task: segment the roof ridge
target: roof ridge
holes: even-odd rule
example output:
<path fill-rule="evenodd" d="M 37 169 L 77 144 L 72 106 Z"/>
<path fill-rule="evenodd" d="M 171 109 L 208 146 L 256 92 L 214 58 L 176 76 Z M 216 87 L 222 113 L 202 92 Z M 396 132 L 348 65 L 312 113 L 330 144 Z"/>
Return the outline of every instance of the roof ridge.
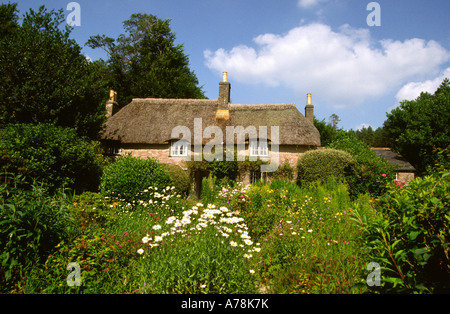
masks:
<path fill-rule="evenodd" d="M 295 103 L 272 103 L 270 104 L 230 104 L 230 109 L 241 110 L 249 109 L 253 110 L 258 109 L 287 109 L 296 108 L 296 107 Z"/>

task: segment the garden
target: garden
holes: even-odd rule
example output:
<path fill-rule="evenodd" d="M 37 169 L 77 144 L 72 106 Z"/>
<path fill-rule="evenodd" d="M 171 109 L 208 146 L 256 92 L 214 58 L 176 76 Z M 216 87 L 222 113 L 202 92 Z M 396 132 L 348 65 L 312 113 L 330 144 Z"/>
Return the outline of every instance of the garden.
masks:
<path fill-rule="evenodd" d="M 5 171 L 0 189 L 1 229 L 1 292 L 23 294 L 351 294 L 374 293 L 449 293 L 449 171 L 443 167 L 437 167 L 432 174 L 417 178 L 408 184 L 395 180 L 395 172 L 382 161 L 363 156 L 364 146 L 352 137 L 341 135 L 341 140 L 329 148 L 306 153 L 300 157 L 297 166 L 298 178 L 293 178 L 293 170 L 284 164 L 270 181 L 243 185 L 227 177 L 223 165 L 212 162 L 210 176 L 203 179 L 201 199 L 196 198 L 189 185 L 190 177 L 180 168 L 164 165 L 153 159 L 142 159 L 126 156 L 102 165 L 98 190 L 78 192 L 76 182 L 57 188 L 56 181 L 65 179 L 51 172 L 50 159 L 45 172 L 50 182 L 28 181 L 20 158 L 4 154 L 2 160 L 8 160 L 10 174 Z M 69 158 L 73 161 L 92 169 L 93 164 Z M 62 141 L 56 146 L 63 147 L 68 143 Z M 54 147 L 44 143 L 42 147 Z"/>

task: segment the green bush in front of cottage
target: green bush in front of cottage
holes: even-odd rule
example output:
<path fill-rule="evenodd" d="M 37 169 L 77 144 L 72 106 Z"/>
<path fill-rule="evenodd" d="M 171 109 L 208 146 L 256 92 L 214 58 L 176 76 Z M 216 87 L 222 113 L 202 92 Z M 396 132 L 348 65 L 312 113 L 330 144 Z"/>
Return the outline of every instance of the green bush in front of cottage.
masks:
<path fill-rule="evenodd" d="M 330 177 L 341 178 L 350 176 L 354 173 L 355 159 L 347 152 L 335 149 L 323 149 L 319 150 L 312 150 L 305 153 L 299 157 L 297 164 L 298 173 L 297 182 L 300 185 L 310 184 L 316 181 L 324 182 Z"/>
<path fill-rule="evenodd" d="M 179 165 L 172 164 L 168 164 L 164 163 L 166 164 L 162 164 L 163 167 L 167 172 L 172 182 L 173 186 L 175 186 L 175 190 L 179 193 L 183 195 L 188 195 L 191 186 L 190 177 L 187 171 L 183 170 Z"/>
<path fill-rule="evenodd" d="M 372 196 L 381 196 L 386 190 L 386 184 L 395 179 L 395 167 L 391 165 L 383 158 L 376 155 L 367 144 L 357 139 L 353 133 L 342 130 L 339 130 L 335 135 L 332 142 L 326 147 L 329 149 L 335 149 L 344 151 L 350 154 L 355 160 L 352 174 L 347 176 L 346 180 L 349 185 L 352 197 L 357 197 L 358 194 L 369 192 Z"/>
<path fill-rule="evenodd" d="M 141 197 L 140 193 L 151 186 L 158 189 L 162 189 L 172 185 L 172 181 L 168 173 L 161 164 L 155 158 L 149 158 L 145 159 L 129 156 L 125 156 L 120 158 L 105 168 L 101 179 L 100 188 L 101 194 L 112 199 L 123 200 L 127 202 L 132 202 L 137 200 Z"/>

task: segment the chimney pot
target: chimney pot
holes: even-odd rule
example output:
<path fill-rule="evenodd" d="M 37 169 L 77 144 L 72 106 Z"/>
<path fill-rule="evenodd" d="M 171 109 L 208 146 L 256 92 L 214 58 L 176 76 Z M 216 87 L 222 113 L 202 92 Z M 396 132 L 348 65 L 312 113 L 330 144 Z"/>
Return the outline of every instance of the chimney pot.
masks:
<path fill-rule="evenodd" d="M 314 123 L 314 106 L 312 105 L 311 94 L 312 93 L 308 93 L 307 96 L 307 103 L 305 107 L 305 118 L 312 123 Z"/>
<path fill-rule="evenodd" d="M 227 82 L 227 72 L 223 72 L 223 82 Z"/>

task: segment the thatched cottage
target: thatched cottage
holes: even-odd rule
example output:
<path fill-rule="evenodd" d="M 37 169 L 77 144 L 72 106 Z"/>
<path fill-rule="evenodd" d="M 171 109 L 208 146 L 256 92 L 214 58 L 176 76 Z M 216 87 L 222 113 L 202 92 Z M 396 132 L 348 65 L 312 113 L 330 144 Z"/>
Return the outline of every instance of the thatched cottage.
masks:
<path fill-rule="evenodd" d="M 391 148 L 371 148 L 377 156 L 384 158 L 388 163 L 397 167 L 396 172 L 396 179 L 400 181 L 404 181 L 407 183 L 411 181 L 415 178 L 416 170 L 404 157 L 397 153 L 393 152 Z"/>
<path fill-rule="evenodd" d="M 307 95 L 307 104 L 305 108 L 305 115 L 299 112 L 294 103 L 282 104 L 230 104 L 231 85 L 227 80 L 226 72 L 224 72 L 223 81 L 219 83 L 219 97 L 215 99 L 159 99 L 153 98 L 135 99 L 117 112 L 116 96 L 113 91 L 106 106 L 108 119 L 100 135 L 108 154 L 119 156 L 129 154 L 138 157 L 153 157 L 164 163 L 174 163 L 183 167 L 186 160 L 195 160 L 196 156 L 209 142 L 224 146 L 242 135 L 245 140 L 244 151 L 245 155 L 269 161 L 276 155 L 278 164 L 288 161 L 294 167 L 300 154 L 320 146 L 320 135 L 313 123 L 313 107 L 310 94 Z M 189 133 L 175 132 L 180 126 Z M 244 182 L 250 182 L 250 174 L 243 177 Z M 228 137 L 227 132 L 231 129 L 234 133 L 232 138 Z M 246 132 L 250 130 L 256 130 L 256 132 Z"/>

